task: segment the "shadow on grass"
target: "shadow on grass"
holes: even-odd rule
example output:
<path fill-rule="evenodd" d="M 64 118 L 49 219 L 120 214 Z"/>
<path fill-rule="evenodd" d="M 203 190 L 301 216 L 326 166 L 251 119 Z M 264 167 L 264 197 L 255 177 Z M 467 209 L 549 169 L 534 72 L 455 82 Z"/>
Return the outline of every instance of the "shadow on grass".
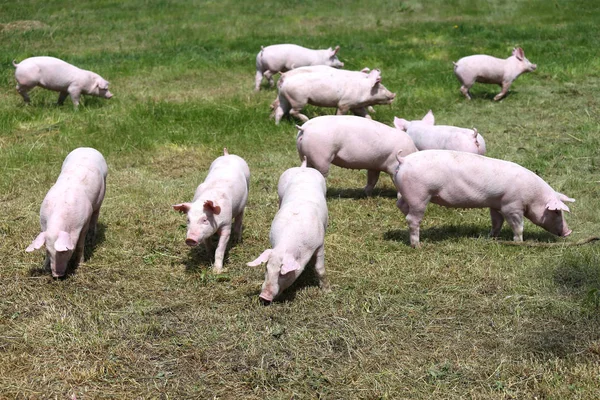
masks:
<path fill-rule="evenodd" d="M 306 266 L 302 273 L 295 282 L 269 304 L 288 303 L 286 302 L 294 301 L 298 292 L 307 287 L 319 287 L 319 279 L 315 270 L 315 261 L 311 260 Z M 254 290 L 250 293 L 248 293 L 248 297 L 257 299 L 261 291 L 259 286 L 258 290 Z"/>
<path fill-rule="evenodd" d="M 369 197 L 365 193 L 363 188 L 344 189 L 338 188 L 328 188 L 327 190 L 326 197 L 329 199 L 344 198 L 361 199 Z M 383 197 L 397 199 L 397 193 L 395 190 L 387 188 L 379 189 L 376 187 L 373 191 L 372 197 Z"/>
<path fill-rule="evenodd" d="M 497 87 L 500 89 L 496 91 L 491 90 L 489 91 L 484 91 L 484 89 L 478 90 L 476 86 L 473 86 L 470 91 L 471 96 L 473 100 L 483 100 L 490 101 L 494 102 L 494 97 L 501 92 L 501 86 L 488 86 L 491 87 Z M 509 90 L 507 94 L 500 101 L 504 101 L 510 97 L 512 93 L 519 93 Z M 476 88 L 475 92 L 472 88 Z M 464 99 L 464 94 L 463 96 L 461 92 L 461 95 Z"/>
<path fill-rule="evenodd" d="M 214 259 L 214 252 L 209 254 L 204 243 L 199 243 L 199 245 L 189 249 L 187 256 L 182 262 L 186 268 L 186 272 L 191 273 L 201 272 L 203 269 L 212 270 Z M 226 271 L 228 267 L 227 262 L 229 251 L 234 247 L 238 245 L 238 242 L 231 238 L 225 251 L 223 267 Z M 213 235 L 210 240 L 214 250 L 216 250 L 218 243 L 218 235 Z"/>
<path fill-rule="evenodd" d="M 438 227 L 433 227 L 420 230 L 420 241 L 435 242 L 441 242 L 453 238 L 472 237 L 474 238 L 489 237 L 490 228 L 484 228 L 480 225 L 465 224 L 459 225 L 446 225 Z M 533 242 L 556 242 L 558 237 L 544 231 L 529 232 L 531 233 L 524 232 L 524 246 L 528 241 Z M 384 235 L 385 240 L 402 242 L 410 244 L 410 240 L 408 226 L 404 229 L 387 231 Z M 513 241 L 513 232 L 508 228 L 503 228 L 497 240 Z M 495 240 L 490 238 L 490 241 Z"/>
<path fill-rule="evenodd" d="M 567 307 L 545 307 L 533 312 L 530 330 L 521 340 L 522 344 L 529 350 L 547 359 L 568 357 L 577 354 L 593 353 L 598 354 L 598 346 L 594 343 L 600 340 L 600 332 L 597 328 L 600 322 L 600 255 L 596 252 L 582 252 L 578 251 L 566 251 L 563 257 L 559 259 L 555 268 L 551 271 L 545 266 L 540 269 L 540 279 L 545 280 L 549 276 L 559 291 L 581 305 L 579 310 L 571 304 Z"/>

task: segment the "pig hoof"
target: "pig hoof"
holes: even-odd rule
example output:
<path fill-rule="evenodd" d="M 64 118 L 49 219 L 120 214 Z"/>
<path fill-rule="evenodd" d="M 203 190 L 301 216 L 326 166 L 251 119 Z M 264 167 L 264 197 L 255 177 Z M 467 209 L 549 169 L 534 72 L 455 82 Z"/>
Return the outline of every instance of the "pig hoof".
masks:
<path fill-rule="evenodd" d="M 224 272 L 224 269 L 221 267 L 214 267 L 212 271 L 216 274 L 220 274 Z"/>

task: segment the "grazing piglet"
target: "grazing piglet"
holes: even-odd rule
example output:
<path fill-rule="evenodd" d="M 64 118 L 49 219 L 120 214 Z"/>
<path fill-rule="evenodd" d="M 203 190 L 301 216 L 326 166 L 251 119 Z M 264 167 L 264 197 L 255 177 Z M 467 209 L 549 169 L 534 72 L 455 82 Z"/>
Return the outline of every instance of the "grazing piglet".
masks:
<path fill-rule="evenodd" d="M 476 129 L 468 129 L 451 126 L 439 125 L 435 126 L 434 115 L 430 109 L 422 120 L 410 121 L 398 118 L 394 118 L 394 124 L 397 128 L 406 132 L 412 138 L 414 143 L 418 150 L 424 150 L 437 149 L 461 151 L 484 155 L 486 151 L 485 141 Z"/>
<path fill-rule="evenodd" d="M 223 270 L 223 260 L 226 248 L 231 235 L 233 218 L 235 218 L 233 225 L 234 238 L 241 242 L 243 216 L 248 196 L 250 173 L 247 163 L 239 156 L 229 154 L 225 147 L 223 156 L 217 158 L 211 165 L 206 179 L 197 188 L 192 202 L 173 205 L 173 209 L 187 214 L 188 231 L 185 243 L 189 246 L 196 246 L 203 241 L 209 254 L 214 250 L 210 240 L 216 232 L 219 236 L 218 246 L 215 252 L 213 271 L 220 274 Z"/>
<path fill-rule="evenodd" d="M 513 231 L 515 241 L 523 241 L 523 215 L 537 225 L 556 235 L 567 236 L 571 233 L 566 224 L 562 211 L 570 211 L 563 201 L 571 202 L 575 200 L 555 191 L 541 178 L 529 170 L 514 163 L 469 153 L 445 150 L 424 150 L 402 157 L 398 156 L 399 168 L 393 180 L 399 192 L 397 206 L 405 215 L 409 226 L 411 247 L 419 247 L 419 226 L 429 201 L 439 205 L 456 208 L 490 208 L 492 224 L 491 237 L 497 237 L 505 218 Z"/>
<path fill-rule="evenodd" d="M 337 115 L 342 115 L 349 111 L 363 117 L 367 116 L 367 107 L 379 104 L 391 104 L 395 97 L 395 94 L 386 89 L 381 83 L 381 75 L 379 70 L 373 70 L 368 73 L 356 73 L 350 74 L 345 71 L 331 69 L 326 72 L 316 72 L 299 74 L 285 78 L 279 89 L 279 104 L 275 112 L 275 121 L 278 125 L 283 116 L 288 114 L 300 119 L 305 123 L 309 118 L 299 112 L 308 104 L 325 107 L 337 107 Z"/>
<path fill-rule="evenodd" d="M 300 67 L 306 66 L 325 65 L 337 68 L 342 68 L 345 64 L 339 61 L 337 54 L 339 50 L 339 45 L 334 49 L 315 50 L 292 44 L 279 44 L 265 47 L 261 47 L 261 51 L 257 54 L 256 63 L 255 91 L 259 91 L 263 76 L 268 80 L 271 88 L 274 84 L 272 76 L 279 72 L 285 72 Z"/>
<path fill-rule="evenodd" d="M 59 92 L 58 104 L 62 105 L 67 96 L 70 95 L 74 106 L 78 107 L 81 94 L 91 95 L 109 99 L 113 96 L 108 89 L 109 82 L 96 73 L 78 68 L 62 60 L 52 57 L 43 56 L 27 58 L 17 65 L 14 60 L 12 65 L 16 68 L 15 73 L 15 77 L 18 83 L 16 88 L 23 98 L 26 104 L 30 102 L 28 92 L 36 86 Z"/>
<path fill-rule="evenodd" d="M 297 148 L 301 159 L 306 156 L 309 166 L 318 170 L 326 178 L 331 164 L 344 168 L 355 169 L 367 169 L 367 184 L 364 189 L 367 195 L 371 195 L 379 177 L 381 171 L 393 176 L 397 166 L 396 154 L 401 149 L 407 154 L 417 151 L 412 139 L 404 132 L 375 121 L 355 116 L 319 116 L 298 127 Z"/>
<path fill-rule="evenodd" d="M 70 259 L 76 268 L 84 258 L 84 246 L 87 233 L 89 243 L 94 243 L 97 223 L 101 205 L 104 197 L 107 172 L 107 165 L 101 153 L 92 148 L 77 148 L 68 154 L 62 165 L 61 172 L 56 182 L 48 192 L 41 205 L 40 214 L 41 232 L 27 248 L 26 252 L 31 252 L 46 244 L 46 255 L 45 268 L 50 267 L 54 277 L 62 277 L 65 273 Z"/>
<path fill-rule="evenodd" d="M 523 49 L 521 47 L 513 49 L 512 56 L 505 59 L 501 59 L 486 55 L 474 55 L 462 58 L 454 64 L 454 70 L 455 74 L 462 85 L 460 89 L 467 99 L 472 99 L 469 90 L 475 82 L 494 84 L 499 84 L 502 88 L 500 93 L 494 97 L 495 102 L 502 99 L 507 93 L 513 81 L 522 73 L 536 71 L 537 65 L 532 63 L 525 57 Z"/>
<path fill-rule="evenodd" d="M 267 266 L 261 292 L 259 296 L 264 304 L 269 304 L 299 277 L 311 259 L 315 260 L 315 268 L 322 289 L 328 290 L 325 274 L 324 239 L 328 218 L 328 213 L 325 196 L 326 190 L 325 180 L 319 172 L 311 168 L 307 168 L 305 160 L 300 167 L 292 168 L 285 171 L 279 179 L 278 190 L 280 201 L 279 210 L 275 216 L 271 226 L 270 235 L 271 249 L 266 250 L 254 261 L 247 263 L 248 266 L 257 266 L 266 262 Z"/>

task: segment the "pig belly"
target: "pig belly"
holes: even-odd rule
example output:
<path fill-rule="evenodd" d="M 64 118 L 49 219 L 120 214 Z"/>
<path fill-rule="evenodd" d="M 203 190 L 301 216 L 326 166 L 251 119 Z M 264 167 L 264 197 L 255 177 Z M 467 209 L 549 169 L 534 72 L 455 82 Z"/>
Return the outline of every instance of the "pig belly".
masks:
<path fill-rule="evenodd" d="M 480 187 L 472 182 L 465 181 L 453 182 L 447 186 L 442 188 L 436 193 L 432 193 L 430 202 L 446 207 L 457 208 L 492 208 L 497 209 L 501 208 L 501 200 L 504 193 L 497 191 L 484 190 Z"/>

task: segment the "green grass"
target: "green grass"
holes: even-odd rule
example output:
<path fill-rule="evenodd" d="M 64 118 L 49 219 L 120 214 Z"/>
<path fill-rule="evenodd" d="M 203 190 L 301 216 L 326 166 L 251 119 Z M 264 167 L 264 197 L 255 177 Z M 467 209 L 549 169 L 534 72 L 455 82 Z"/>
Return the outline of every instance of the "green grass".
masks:
<path fill-rule="evenodd" d="M 224 398 L 288 399 L 293 398 L 448 398 L 591 399 L 600 397 L 600 254 L 598 244 L 568 245 L 599 234 L 600 63 L 597 52 L 599 6 L 593 1 L 350 1 L 254 2 L 114 1 L 74 2 L 33 0 L 0 4 L 0 293 L 0 398 Z M 348 69 L 381 68 L 384 85 L 398 94 L 393 106 L 378 107 L 374 119 L 391 125 L 394 116 L 417 120 L 433 108 L 437 123 L 477 128 L 486 139 L 489 156 L 514 161 L 538 173 L 557 190 L 577 199 L 567 220 L 574 233 L 567 240 L 554 237 L 527 221 L 525 227 L 526 246 L 510 246 L 486 238 L 491 224 L 487 210 L 458 210 L 429 205 L 421 228 L 422 249 L 409 248 L 406 222 L 395 205 L 393 184 L 383 175 L 373 198 L 363 197 L 366 172 L 332 168 L 328 182 L 329 225 L 326 237 L 326 268 L 333 291 L 325 295 L 318 289 L 314 272 L 310 268 L 280 301 L 267 308 L 257 302 L 264 270 L 244 266 L 269 246 L 268 232 L 277 208 L 276 180 L 284 170 L 297 164 L 294 121 L 275 126 L 268 116 L 274 90 L 252 93 L 255 57 L 261 45 L 289 42 L 319 48 L 341 45 L 340 57 Z M 93 146 L 104 154 L 109 166 L 108 188 L 100 216 L 100 235 L 90 258 L 65 280 L 54 280 L 42 268 L 43 254 L 23 251 L 39 231 L 39 207 L 68 152 L 79 146 Z M 185 246 L 185 219 L 170 209 L 171 204 L 189 200 L 223 147 L 247 159 L 252 175 L 243 242 L 229 247 L 223 276 L 212 275 L 207 252 Z M 63 107 L 54 106 L 57 94 L 37 88 L 31 93 L 32 105 L 26 108 L 16 90 L 11 60 L 51 54 L 109 79 L 115 97 L 109 101 L 87 97 L 76 112 L 68 99 Z M 465 101 L 452 71 L 452 60 L 480 52 L 506 58 L 517 45 L 539 69 L 516 80 L 507 99 L 497 103 L 490 100 L 500 89 L 490 85 L 475 85 L 473 102 Z M 308 107 L 310 117 L 334 111 Z M 513 235 L 505 225 L 501 238 L 509 241 Z"/>

